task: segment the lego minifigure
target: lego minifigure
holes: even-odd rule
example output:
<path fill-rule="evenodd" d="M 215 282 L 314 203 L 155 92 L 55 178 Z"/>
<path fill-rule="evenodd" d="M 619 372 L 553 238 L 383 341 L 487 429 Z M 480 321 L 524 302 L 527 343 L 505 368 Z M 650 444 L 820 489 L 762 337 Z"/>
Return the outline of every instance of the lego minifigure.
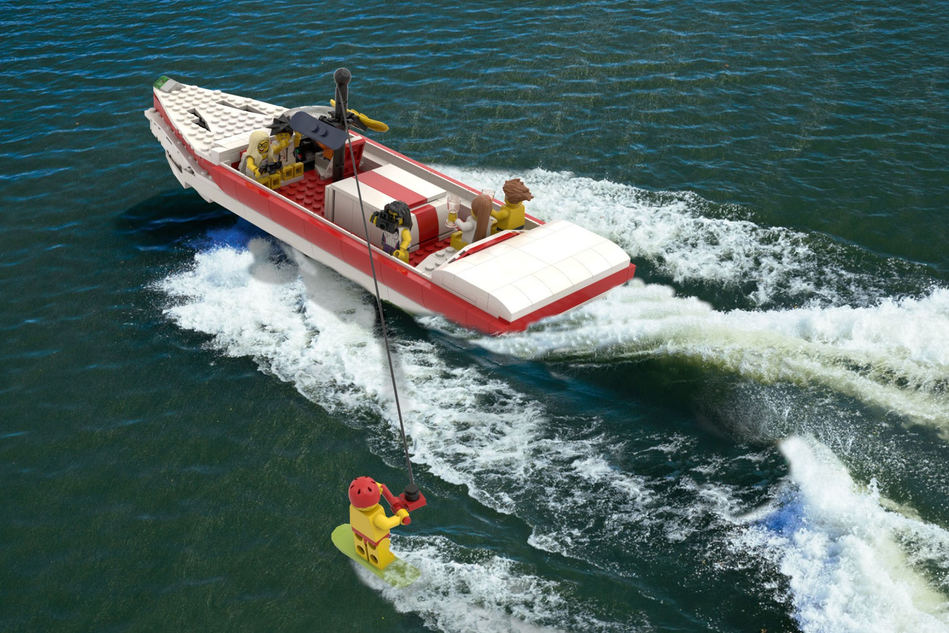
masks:
<path fill-rule="evenodd" d="M 492 228 L 492 232 L 507 230 L 519 230 L 525 227 L 525 211 L 524 202 L 532 200 L 533 196 L 525 184 L 519 179 L 512 179 L 505 182 L 503 189 L 505 196 L 505 204 L 497 211 L 492 211 L 492 216 L 496 218 L 497 222 Z"/>
<path fill-rule="evenodd" d="M 350 511 L 350 526 L 352 530 L 356 554 L 381 571 L 396 559 L 390 551 L 390 528 L 409 523 L 409 512 L 403 508 L 398 509 L 394 516 L 389 517 L 379 502 L 381 497 L 383 484 L 379 484 L 369 477 L 363 476 L 354 480 L 349 487 Z"/>
<path fill-rule="evenodd" d="M 477 219 L 474 235 L 472 242 L 476 242 L 487 236 L 492 220 L 492 209 L 493 203 L 491 197 L 485 194 L 481 194 L 472 200 L 472 213 Z"/>
<path fill-rule="evenodd" d="M 458 249 L 474 240 L 474 231 L 478 220 L 467 209 L 461 209 L 453 223 L 454 227 L 458 229 L 461 233 L 454 233 L 452 241 L 452 246 Z M 457 236 L 458 245 L 455 244 L 456 241 L 455 236 Z"/>
<path fill-rule="evenodd" d="M 460 231 L 453 234 L 451 240 L 451 246 L 458 250 L 486 236 L 492 215 L 491 213 L 492 203 L 489 196 L 482 194 L 473 199 L 471 205 L 471 212 L 467 219 L 461 219 L 461 214 L 454 224 Z"/>
<path fill-rule="evenodd" d="M 288 115 L 284 114 L 277 118 L 268 126 L 275 137 L 275 141 L 272 145 L 272 153 L 276 162 L 280 164 L 281 176 L 284 183 L 303 176 L 304 167 L 302 163 L 298 162 L 295 152 L 301 141 L 301 134 L 292 130 Z"/>
<path fill-rule="evenodd" d="M 409 262 L 408 250 L 412 240 L 411 229 L 413 225 L 412 216 L 408 206 L 405 202 L 397 200 L 386 205 L 382 211 L 377 211 L 370 216 L 370 221 L 383 231 L 382 240 L 382 247 L 385 252 L 394 256 L 407 263 Z"/>
<path fill-rule="evenodd" d="M 248 148 L 243 156 L 239 166 L 239 171 L 270 187 L 274 188 L 273 177 L 276 177 L 278 187 L 280 177 L 276 170 L 276 163 L 270 141 L 270 134 L 265 130 L 255 130 L 250 136 Z"/>

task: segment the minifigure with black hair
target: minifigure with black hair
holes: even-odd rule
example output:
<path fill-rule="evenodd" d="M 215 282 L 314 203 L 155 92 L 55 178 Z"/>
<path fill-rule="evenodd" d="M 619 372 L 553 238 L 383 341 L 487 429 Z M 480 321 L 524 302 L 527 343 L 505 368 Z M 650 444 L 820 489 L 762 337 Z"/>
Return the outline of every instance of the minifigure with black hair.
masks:
<path fill-rule="evenodd" d="M 412 216 L 408 206 L 405 202 L 396 200 L 388 204 L 380 211 L 373 213 L 370 217 L 370 222 L 382 230 L 382 247 L 385 252 L 394 256 L 407 263 L 409 262 L 408 249 L 411 244 L 412 238 L 411 230 L 413 225 Z"/>
<path fill-rule="evenodd" d="M 274 158 L 280 166 L 283 185 L 302 179 L 304 172 L 304 164 L 297 161 L 296 150 L 299 146 L 301 141 L 301 134 L 293 130 L 290 124 L 289 118 L 285 113 L 275 119 L 268 127 L 277 140 L 271 145 Z"/>

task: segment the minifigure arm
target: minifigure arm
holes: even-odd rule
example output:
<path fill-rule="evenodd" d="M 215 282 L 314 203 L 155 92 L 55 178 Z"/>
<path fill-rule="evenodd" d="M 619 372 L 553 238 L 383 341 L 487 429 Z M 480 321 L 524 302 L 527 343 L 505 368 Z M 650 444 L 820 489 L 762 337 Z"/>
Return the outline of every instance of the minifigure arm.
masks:
<path fill-rule="evenodd" d="M 393 495 L 386 485 L 380 482 L 378 484 L 380 488 L 382 494 L 391 508 L 395 510 L 400 509 L 401 500 L 397 497 Z"/>
<path fill-rule="evenodd" d="M 492 210 L 490 214 L 500 222 L 506 219 L 510 214 L 510 207 L 506 200 L 505 204 L 500 207 L 500 209 L 496 211 Z"/>
<path fill-rule="evenodd" d="M 379 212 L 377 211 L 370 216 L 369 220 L 373 225 L 377 225 L 377 220 L 379 216 Z"/>
<path fill-rule="evenodd" d="M 408 263 L 409 260 L 408 255 L 408 249 L 411 244 L 412 237 L 410 229 L 404 228 L 400 232 L 401 242 L 398 249 L 393 252 L 394 256 Z"/>
<path fill-rule="evenodd" d="M 412 238 L 411 232 L 408 228 L 403 228 L 401 232 L 402 241 L 400 245 L 400 249 L 408 251 L 407 250 L 411 244 Z"/>
<path fill-rule="evenodd" d="M 390 517 L 385 516 L 384 512 L 381 512 L 373 518 L 373 524 L 377 529 L 386 530 L 396 527 L 401 524 L 404 518 L 408 517 L 408 513 L 405 509 L 400 510 L 394 515 Z"/>
<path fill-rule="evenodd" d="M 248 156 L 246 160 L 246 167 L 248 168 L 258 177 L 260 176 L 260 172 L 256 162 L 253 157 Z"/>

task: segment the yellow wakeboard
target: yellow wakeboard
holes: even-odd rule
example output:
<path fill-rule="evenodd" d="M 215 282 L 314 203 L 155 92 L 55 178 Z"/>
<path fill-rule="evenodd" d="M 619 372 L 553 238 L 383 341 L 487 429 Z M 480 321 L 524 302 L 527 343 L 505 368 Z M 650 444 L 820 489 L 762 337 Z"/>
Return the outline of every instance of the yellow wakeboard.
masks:
<path fill-rule="evenodd" d="M 332 533 L 332 542 L 339 550 L 390 585 L 399 588 L 406 587 L 415 582 L 421 575 L 420 570 L 408 563 L 398 558 L 398 557 L 383 570 L 378 569 L 357 554 L 355 547 L 351 526 L 347 523 L 338 526 Z"/>

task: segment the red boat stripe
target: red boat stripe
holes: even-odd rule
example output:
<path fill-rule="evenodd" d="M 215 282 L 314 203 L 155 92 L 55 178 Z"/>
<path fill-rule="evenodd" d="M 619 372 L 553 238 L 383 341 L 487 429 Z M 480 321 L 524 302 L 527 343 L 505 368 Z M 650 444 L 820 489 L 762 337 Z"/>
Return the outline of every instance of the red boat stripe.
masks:
<path fill-rule="evenodd" d="M 366 185 L 381 192 L 390 197 L 405 202 L 410 208 L 427 202 L 427 198 L 416 192 L 373 171 L 359 174 L 359 179 Z"/>
<path fill-rule="evenodd" d="M 636 266 L 631 264 L 625 269 L 558 300 L 513 322 L 508 322 L 490 315 L 441 287 L 436 286 L 416 272 L 410 272 L 381 253 L 373 252 L 373 258 L 395 290 L 435 312 L 441 313 L 451 320 L 491 334 L 523 330 L 530 324 L 542 318 L 563 312 L 633 278 Z M 304 233 L 310 242 L 366 274 L 369 270 L 364 244 L 326 222 L 322 222 L 290 207 L 290 211 L 304 223 Z M 211 164 L 203 158 L 194 155 L 193 149 L 185 145 L 190 153 L 224 191 L 234 188 L 231 196 L 250 202 L 252 208 L 258 205 L 263 192 L 251 191 L 254 186 L 227 168 Z M 429 204 L 414 212 L 418 218 L 420 239 L 424 241 L 427 229 L 422 230 L 423 217 L 437 216 Z M 369 143 L 395 155 L 405 158 L 401 154 L 370 140 Z M 156 97 L 155 106 L 172 128 L 171 123 Z M 427 171 L 444 176 L 426 166 L 406 158 Z M 270 217 L 270 206 L 265 204 L 261 214 Z M 469 191 L 477 191 L 468 186 L 457 183 Z M 394 276 L 388 269 L 400 268 Z M 435 229 L 437 237 L 437 219 Z"/>
<path fill-rule="evenodd" d="M 437 241 L 439 233 L 439 223 L 437 211 L 432 205 L 426 204 L 418 208 L 412 210 L 413 215 L 418 228 L 419 240 L 419 245 L 424 245 L 432 241 Z"/>

